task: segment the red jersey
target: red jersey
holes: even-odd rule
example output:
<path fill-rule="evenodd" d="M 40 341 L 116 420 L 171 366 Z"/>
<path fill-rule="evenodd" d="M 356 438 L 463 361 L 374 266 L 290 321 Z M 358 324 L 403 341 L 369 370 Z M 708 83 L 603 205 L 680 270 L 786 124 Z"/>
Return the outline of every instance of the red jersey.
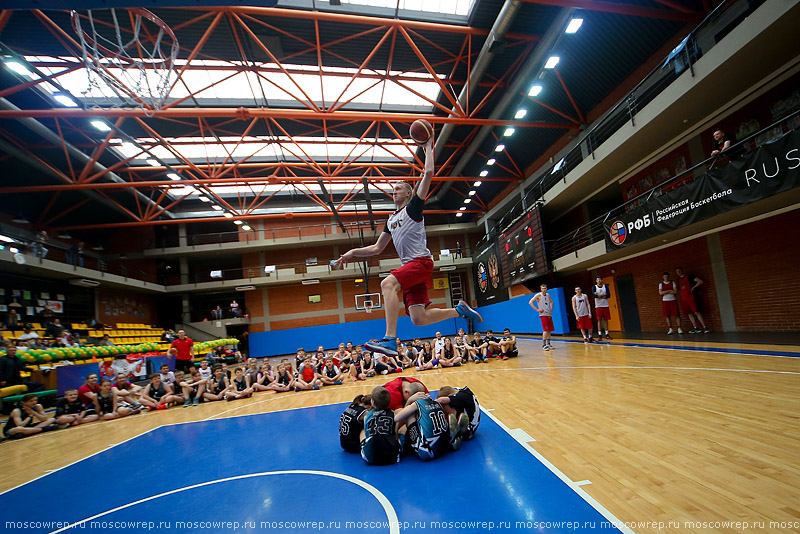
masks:
<path fill-rule="evenodd" d="M 684 275 L 683 277 L 678 278 L 678 283 L 681 297 L 685 300 L 687 296 L 688 297 L 692 295 L 691 288 L 693 284 L 691 282 L 689 276 Z"/>
<path fill-rule="evenodd" d="M 81 402 L 87 407 L 93 406 L 93 401 L 85 395 L 88 392 L 98 393 L 100 391 L 100 387 L 96 384 L 92 387 L 85 384 L 78 388 L 78 396 Z"/>
<path fill-rule="evenodd" d="M 171 347 L 176 348 L 177 352 L 176 359 L 179 360 L 191 360 L 191 353 L 190 349 L 194 344 L 191 338 L 186 337 L 182 340 L 177 338 L 172 342 Z"/>
<path fill-rule="evenodd" d="M 315 372 L 313 366 L 309 365 L 304 365 L 302 372 L 302 379 L 306 382 L 310 382 L 314 380 Z"/>

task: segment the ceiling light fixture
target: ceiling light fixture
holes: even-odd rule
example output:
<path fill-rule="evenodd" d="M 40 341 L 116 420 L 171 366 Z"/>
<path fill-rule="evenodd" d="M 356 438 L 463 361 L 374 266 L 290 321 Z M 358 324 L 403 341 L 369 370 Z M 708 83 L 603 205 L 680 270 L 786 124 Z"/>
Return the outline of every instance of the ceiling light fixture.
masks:
<path fill-rule="evenodd" d="M 480 172 L 480 176 L 482 177 L 486 177 L 488 174 L 488 170 L 483 170 Z"/>
<path fill-rule="evenodd" d="M 98 119 L 99 120 L 93 120 L 89 123 L 98 130 L 102 132 L 106 132 L 111 131 L 111 127 L 103 121 Z"/>
<path fill-rule="evenodd" d="M 207 203 L 211 201 L 210 200 L 208 197 L 204 196 L 199 196 L 198 199 L 203 202 Z"/>
<path fill-rule="evenodd" d="M 583 20 L 582 18 L 574 18 L 570 20 L 565 31 L 565 33 L 569 34 L 573 34 L 577 32 L 580 27 L 581 27 Z"/>
<path fill-rule="evenodd" d="M 218 211 L 222 211 L 223 209 L 223 208 L 217 205 L 213 205 L 210 207 L 214 210 Z"/>
<path fill-rule="evenodd" d="M 226 218 L 232 218 L 234 217 L 233 214 L 227 212 L 222 215 Z"/>
<path fill-rule="evenodd" d="M 458 212 L 457 214 L 456 212 L 456 217 L 460 217 L 464 214 L 462 212 Z"/>
<path fill-rule="evenodd" d="M 528 93 L 529 96 L 533 97 L 538 96 L 541 92 L 543 88 L 541 85 L 537 84 L 531 87 Z"/>
<path fill-rule="evenodd" d="M 494 165 L 496 161 L 496 159 L 492 158 L 487 161 L 487 165 L 490 166 Z"/>
<path fill-rule="evenodd" d="M 473 187 L 479 187 L 482 183 L 482 181 L 475 181 L 473 185 Z"/>
<path fill-rule="evenodd" d="M 249 225 L 245 224 L 241 226 L 242 231 L 243 230 L 248 231 L 252 230 L 252 229 Z"/>
<path fill-rule="evenodd" d="M 468 204 L 471 203 L 472 199 L 470 198 L 465 198 L 464 200 L 464 204 Z"/>
<path fill-rule="evenodd" d="M 176 181 L 181 179 L 181 176 L 176 173 L 168 173 L 167 176 L 169 178 L 172 180 L 176 180 Z"/>
<path fill-rule="evenodd" d="M 233 220 L 234 224 L 238 225 L 242 225 L 244 223 L 240 220 Z"/>
<path fill-rule="evenodd" d="M 78 107 L 78 105 L 73 99 L 66 95 L 61 94 L 57 94 L 53 96 L 57 102 L 66 107 Z"/>
<path fill-rule="evenodd" d="M 515 128 L 511 127 L 509 127 L 504 131 L 503 136 L 508 137 L 512 136 L 515 132 Z"/>
<path fill-rule="evenodd" d="M 470 190 L 468 193 L 469 196 L 474 196 L 476 193 L 476 191 L 474 190 Z"/>
<path fill-rule="evenodd" d="M 154 167 L 162 165 L 157 160 L 153 159 L 148 159 L 147 158 L 146 163 Z"/>
<path fill-rule="evenodd" d="M 28 70 L 26 66 L 21 63 L 17 61 L 6 61 L 5 64 L 6 68 L 18 74 L 26 76 L 31 76 L 34 74 L 29 70 Z"/>
<path fill-rule="evenodd" d="M 550 56 L 544 66 L 545 69 L 553 69 L 558 64 L 560 60 L 559 56 Z"/>
<path fill-rule="evenodd" d="M 463 206 L 458 209 L 461 211 L 465 211 L 467 208 L 464 206 Z"/>
<path fill-rule="evenodd" d="M 505 145 L 501 144 L 498 144 L 495 149 L 495 152 L 502 152 L 504 149 L 505 151 Z"/>
<path fill-rule="evenodd" d="M 527 113 L 527 110 L 525 109 L 519 109 L 515 114 L 514 118 L 517 119 L 521 119 L 525 117 Z"/>

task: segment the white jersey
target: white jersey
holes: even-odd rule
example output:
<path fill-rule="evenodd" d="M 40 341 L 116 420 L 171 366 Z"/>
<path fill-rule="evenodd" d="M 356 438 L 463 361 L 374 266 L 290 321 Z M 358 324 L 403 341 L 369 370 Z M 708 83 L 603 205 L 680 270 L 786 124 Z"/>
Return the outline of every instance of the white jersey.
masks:
<path fill-rule="evenodd" d="M 537 302 L 537 306 L 539 310 L 539 316 L 552 316 L 553 306 L 553 301 L 550 295 L 539 292 L 534 296 L 539 298 Z"/>
<path fill-rule="evenodd" d="M 199 373 L 202 379 L 209 380 L 210 380 L 213 374 L 213 370 L 209 367 L 208 367 L 204 369 L 201 367 L 199 368 L 198 369 Z"/>
<path fill-rule="evenodd" d="M 408 204 L 390 216 L 383 231 L 389 233 L 402 264 L 406 264 L 413 259 L 423 257 L 432 257 L 431 253 L 427 247 L 427 239 L 422 209 L 425 201 L 415 194 L 414 194 Z"/>
<path fill-rule="evenodd" d="M 594 287 L 595 301 L 595 307 L 609 307 L 609 302 L 607 298 L 608 295 L 605 284 L 601 285 L 597 285 Z"/>
<path fill-rule="evenodd" d="M 590 316 L 588 305 L 587 297 L 584 293 L 580 297 L 576 295 L 573 297 L 578 317 Z"/>

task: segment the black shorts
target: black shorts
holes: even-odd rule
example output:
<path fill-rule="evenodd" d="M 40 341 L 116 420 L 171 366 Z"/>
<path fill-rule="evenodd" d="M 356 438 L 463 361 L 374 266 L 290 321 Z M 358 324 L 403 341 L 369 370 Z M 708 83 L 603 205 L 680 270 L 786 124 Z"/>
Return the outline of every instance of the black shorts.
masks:
<path fill-rule="evenodd" d="M 389 465 L 399 463 L 403 449 L 405 435 L 399 435 L 396 440 L 388 438 L 387 436 L 370 436 L 361 443 L 361 456 L 368 464 L 375 465 Z"/>

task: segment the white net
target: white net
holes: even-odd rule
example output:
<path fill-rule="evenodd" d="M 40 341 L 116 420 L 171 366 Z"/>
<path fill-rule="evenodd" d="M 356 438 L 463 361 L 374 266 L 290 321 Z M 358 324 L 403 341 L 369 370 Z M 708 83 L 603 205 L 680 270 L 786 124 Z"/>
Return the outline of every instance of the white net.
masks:
<path fill-rule="evenodd" d="M 72 25 L 78 37 L 82 50 L 82 59 L 87 68 L 88 86 L 82 94 L 87 107 L 139 107 L 151 112 L 161 109 L 176 78 L 175 63 L 179 49 L 177 38 L 169 26 L 146 8 L 122 9 L 89 10 L 82 13 L 71 11 Z"/>

